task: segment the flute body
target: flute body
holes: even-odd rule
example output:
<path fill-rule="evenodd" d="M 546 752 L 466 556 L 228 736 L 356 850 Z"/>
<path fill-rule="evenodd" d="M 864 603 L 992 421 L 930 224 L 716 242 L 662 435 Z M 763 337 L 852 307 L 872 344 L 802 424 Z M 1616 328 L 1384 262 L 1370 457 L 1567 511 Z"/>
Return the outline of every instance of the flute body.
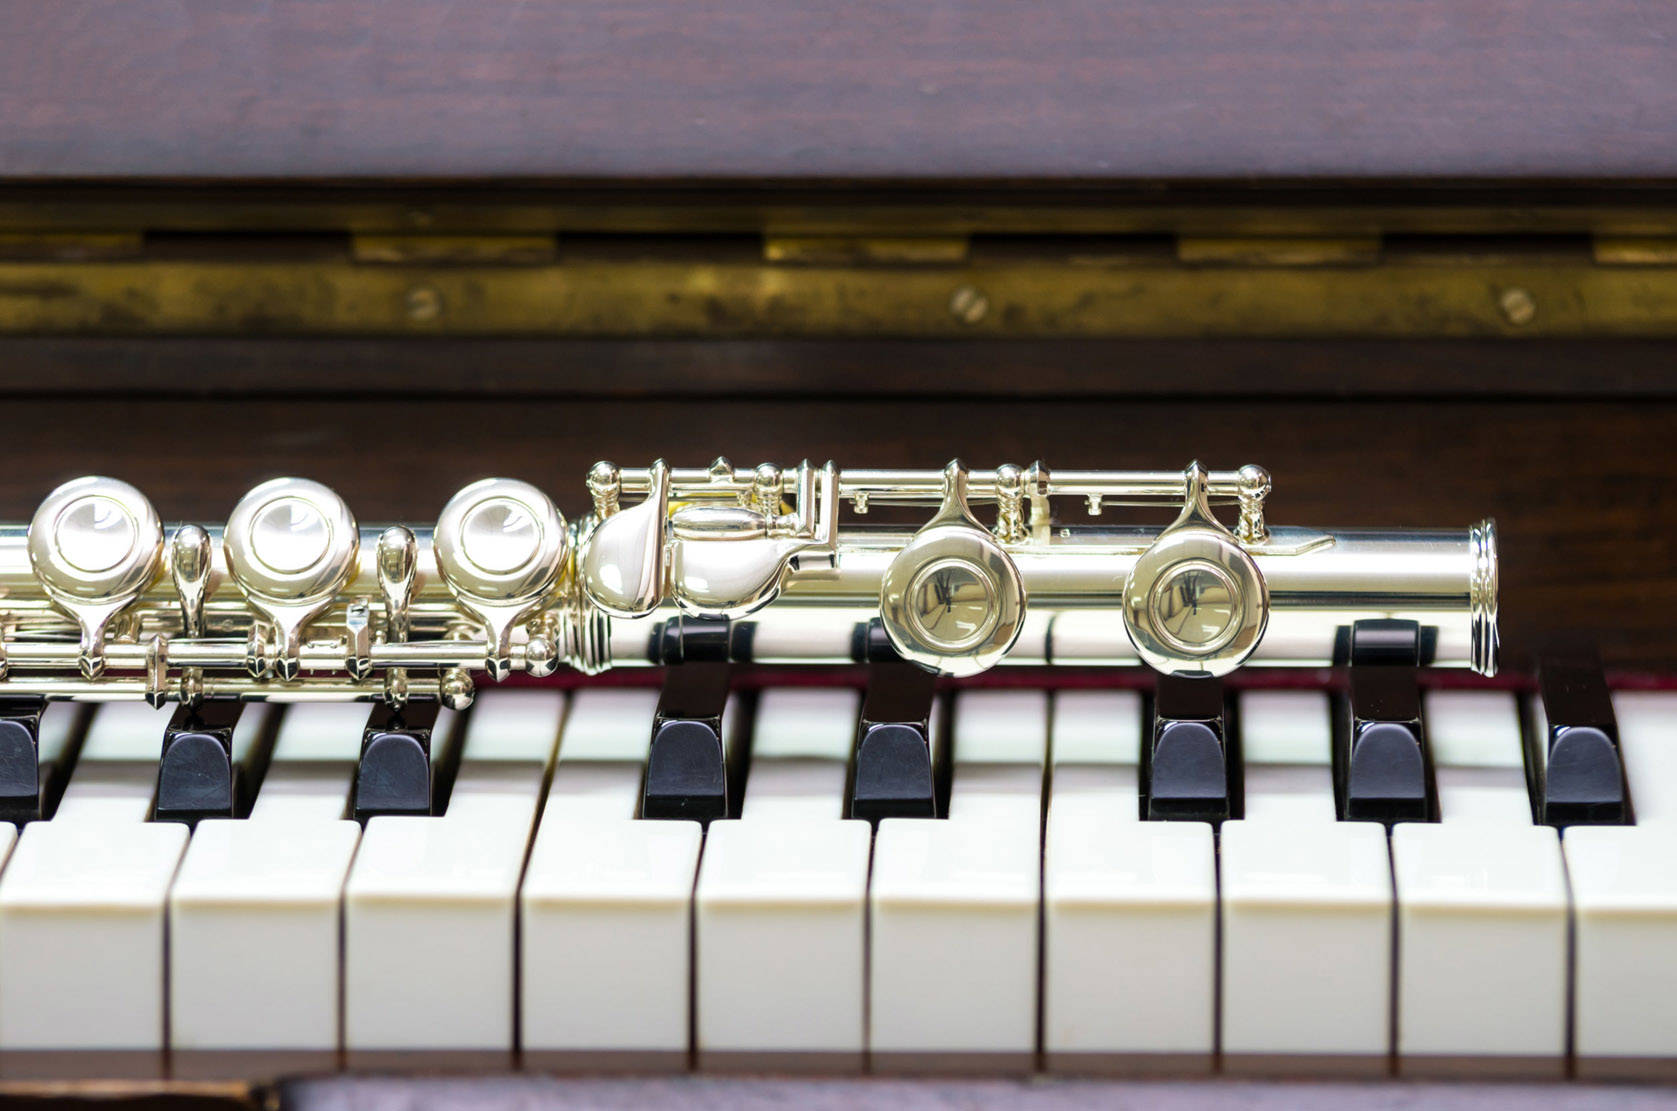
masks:
<path fill-rule="evenodd" d="M 845 664 L 885 651 L 946 675 L 970 675 L 996 665 L 1151 666 L 1165 672 L 1221 674 L 1243 665 L 1324 666 L 1345 661 L 1351 630 L 1364 621 L 1413 622 L 1423 664 L 1496 670 L 1496 536 L 1490 521 L 1457 530 L 1330 530 L 1269 526 L 1262 513 L 1270 479 L 1254 466 L 1235 472 L 1050 472 L 1040 464 L 975 473 L 954 462 L 940 472 L 761 467 L 740 473 L 721 460 L 704 470 L 594 468 L 587 480 L 594 512 L 568 525 L 541 490 L 513 479 L 489 479 L 465 488 L 431 526 L 360 527 L 332 490 L 297 478 L 264 483 L 239 503 L 224 526 L 163 525 L 139 491 L 110 478 L 79 479 L 52 493 L 29 525 L 0 526 L 1 693 L 95 700 L 309 700 L 441 698 L 456 706 L 470 702 L 475 677 L 669 663 L 672 639 L 699 630 L 733 660 L 773 664 Z M 1125 506 L 1172 506 L 1179 516 L 1166 527 L 1071 521 L 1054 512 L 1063 498 L 1078 497 L 1091 517 Z M 875 526 L 860 517 L 875 504 L 932 507 L 921 527 Z M 1238 521 L 1226 526 L 1212 507 L 1237 505 Z"/>

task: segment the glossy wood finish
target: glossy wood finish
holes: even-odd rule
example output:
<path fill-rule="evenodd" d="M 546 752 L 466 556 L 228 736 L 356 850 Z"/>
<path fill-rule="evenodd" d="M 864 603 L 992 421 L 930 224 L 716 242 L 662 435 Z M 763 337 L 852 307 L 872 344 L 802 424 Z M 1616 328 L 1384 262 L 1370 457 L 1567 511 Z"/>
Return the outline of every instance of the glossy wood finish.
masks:
<path fill-rule="evenodd" d="M 812 0 L 590 0 L 566 4 L 413 0 L 396 7 L 339 1 L 178 7 L 113 0 L 80 4 L 9 4 L 0 49 L 0 176 L 12 178 L 620 178 L 733 179 L 1632 178 L 1677 177 L 1677 7 L 1632 0 L 1306 0 L 1292 2 L 1015 0 Z"/>
<path fill-rule="evenodd" d="M 378 398 L 218 402 L 139 398 L 6 401 L 6 467 L 0 474 L 0 519 L 25 520 L 55 483 L 89 471 L 120 476 L 147 490 L 164 518 L 221 521 L 241 494 L 260 479 L 291 472 L 327 482 L 343 493 L 360 519 L 430 521 L 459 486 L 492 473 L 525 478 L 551 491 L 567 514 L 583 510 L 585 469 L 598 458 L 644 466 L 654 453 L 691 466 L 723 452 L 742 465 L 804 458 L 870 466 L 936 466 L 959 454 L 975 467 L 1006 460 L 1090 467 L 1265 464 L 1275 474 L 1272 520 L 1322 526 L 1464 527 L 1487 514 L 1498 518 L 1502 550 L 1502 619 L 1507 659 L 1520 668 L 1543 637 L 1578 628 L 1595 632 L 1611 665 L 1642 668 L 1677 664 L 1671 614 L 1677 613 L 1677 538 L 1662 477 L 1677 472 L 1677 406 L 1664 401 L 1444 403 L 1426 401 L 996 400 L 671 400 L 656 404 L 548 399 L 408 401 L 393 393 Z"/>
<path fill-rule="evenodd" d="M 1669 340 L 969 340 L 827 339 L 236 338 L 0 336 L 0 391 L 15 396 L 133 393 L 153 397 L 493 397 L 616 398 L 655 405 L 690 398 L 819 399 L 870 395 L 889 405 L 904 397 L 1163 398 L 1451 398 L 1469 399 L 1677 398 L 1677 343 Z"/>

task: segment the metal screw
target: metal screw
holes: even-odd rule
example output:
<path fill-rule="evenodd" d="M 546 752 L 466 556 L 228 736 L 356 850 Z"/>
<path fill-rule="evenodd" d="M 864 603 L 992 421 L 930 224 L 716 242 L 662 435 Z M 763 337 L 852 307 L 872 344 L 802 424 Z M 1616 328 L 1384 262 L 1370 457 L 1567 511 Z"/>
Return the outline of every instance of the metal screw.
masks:
<path fill-rule="evenodd" d="M 1501 311 L 1507 322 L 1515 326 L 1528 325 L 1535 317 L 1538 308 L 1535 299 L 1529 291 L 1520 287 L 1512 287 L 1505 290 L 1500 294 L 1498 303 Z"/>
<path fill-rule="evenodd" d="M 405 301 L 407 315 L 410 321 L 417 323 L 429 322 L 437 318 L 442 310 L 442 298 L 435 289 L 427 286 L 417 286 L 407 292 Z"/>
<path fill-rule="evenodd" d="M 975 325 L 985 317 L 989 308 L 988 298 L 982 290 L 970 285 L 964 285 L 954 290 L 949 302 L 949 311 L 960 322 L 969 325 Z"/>

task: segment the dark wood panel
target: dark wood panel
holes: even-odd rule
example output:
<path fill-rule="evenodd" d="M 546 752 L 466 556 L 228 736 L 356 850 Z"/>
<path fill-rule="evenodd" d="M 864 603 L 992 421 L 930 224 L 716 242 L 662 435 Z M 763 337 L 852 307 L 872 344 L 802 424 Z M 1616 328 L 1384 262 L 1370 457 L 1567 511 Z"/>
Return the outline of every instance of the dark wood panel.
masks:
<path fill-rule="evenodd" d="M 726 179 L 547 180 L 447 179 L 179 179 L 135 177 L 44 181 L 0 175 L 0 224 L 10 230 L 70 233 L 136 229 L 152 233 L 201 233 L 588 234 L 1070 235 L 1552 235 L 1656 235 L 1669 233 L 1677 207 L 1677 178 L 1333 179 L 1241 177 L 1168 182 L 1155 179 L 1063 178 Z"/>
<path fill-rule="evenodd" d="M 0 392 L 17 396 L 125 392 L 193 397 L 346 395 L 620 397 L 659 401 L 682 397 L 836 397 L 863 393 L 887 397 L 1324 397 L 1609 398 L 1677 396 L 1677 340 L 1508 341 L 1212 340 L 681 340 L 136 338 L 0 337 Z"/>
<path fill-rule="evenodd" d="M 590 0 L 575 3 L 415 0 L 394 7 L 341 0 L 173 5 L 114 0 L 49 5 L 13 0 L 0 39 L 0 177 L 744 178 L 1011 178 L 1122 179 L 1290 177 L 1642 178 L 1677 175 L 1677 7 L 1641 0 L 1390 0 L 918 0 Z"/>
<path fill-rule="evenodd" d="M 340 488 L 362 519 L 430 520 L 459 485 L 495 472 L 525 478 L 549 488 L 568 512 L 584 505 L 584 470 L 598 457 L 641 466 L 657 454 L 680 464 L 701 464 L 720 451 L 742 464 L 829 458 L 850 466 L 939 465 L 956 454 L 979 466 L 1007 460 L 1077 467 L 1174 467 L 1196 457 L 1215 467 L 1261 462 L 1276 475 L 1273 520 L 1323 526 L 1463 526 L 1492 514 L 1502 530 L 1502 622 L 1509 658 L 1516 666 L 1539 637 L 1576 627 L 1595 631 L 1615 664 L 1677 666 L 1677 534 L 1667 476 L 1677 472 L 1677 403 L 1306 402 L 926 400 L 718 401 L 654 404 L 549 399 L 414 401 L 390 398 L 334 401 L 16 400 L 6 403 L 7 464 L 0 476 L 0 517 L 25 520 L 50 486 L 79 473 L 100 472 L 125 477 L 149 491 L 164 517 L 219 521 L 248 486 L 277 473 L 305 474 Z"/>

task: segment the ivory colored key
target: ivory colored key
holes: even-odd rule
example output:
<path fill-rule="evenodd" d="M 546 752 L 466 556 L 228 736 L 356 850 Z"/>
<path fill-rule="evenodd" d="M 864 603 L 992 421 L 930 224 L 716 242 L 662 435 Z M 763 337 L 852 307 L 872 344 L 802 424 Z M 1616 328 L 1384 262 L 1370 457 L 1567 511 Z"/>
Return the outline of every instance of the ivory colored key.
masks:
<path fill-rule="evenodd" d="M 252 808 L 251 818 L 267 820 L 308 820 L 319 824 L 348 818 L 347 795 L 353 784 L 355 765 L 370 710 L 367 703 L 303 703 L 286 708 L 278 727 L 272 759 Z"/>
<path fill-rule="evenodd" d="M 51 820 L 142 822 L 149 816 L 154 792 L 158 751 L 170 714 L 168 708 L 157 710 L 141 702 L 105 704 L 97 707 L 89 722 L 74 770 Z"/>
<path fill-rule="evenodd" d="M 1048 730 L 1048 699 L 1042 691 L 978 691 L 957 697 L 953 716 L 954 770 L 948 819 L 887 819 L 879 824 L 871 889 L 870 1052 L 876 1071 L 976 1068 L 1028 1072 L 1035 1064 L 1037 1015 L 1038 915 L 1041 884 L 1041 799 Z"/>
<path fill-rule="evenodd" d="M 66 787 L 82 742 L 93 707 L 61 702 L 48 704 L 41 716 L 38 739 L 39 814 L 44 817 L 53 814 Z"/>
<path fill-rule="evenodd" d="M 1568 892 L 1558 836 L 1553 828 L 1534 825 L 1523 767 L 1522 741 L 1514 696 L 1496 692 L 1456 691 L 1431 693 L 1425 706 L 1438 776 L 1441 823 L 1395 826 L 1391 839 L 1398 904 L 1398 1067 L 1402 1073 L 1557 1075 L 1565 1071 L 1568 959 Z"/>
<path fill-rule="evenodd" d="M 865 1045 L 866 913 L 871 831 L 868 821 L 844 819 L 847 764 L 856 733 L 859 698 L 849 690 L 786 689 L 765 691 L 758 702 L 741 820 L 714 821 L 709 827 L 695 895 L 695 1039 L 700 1067 L 857 1071 L 863 1066 Z"/>
<path fill-rule="evenodd" d="M 381 816 L 369 820 L 345 889 L 344 1043 L 351 1065 L 422 1061 L 432 1065 L 507 1065 L 514 1051 L 516 898 L 546 772 L 566 709 L 562 694 L 537 691 L 490 691 L 480 695 L 468 720 L 458 769 L 442 816 Z M 432 741 L 436 748 L 449 729 L 440 719 Z"/>
<path fill-rule="evenodd" d="M 1052 769 L 1044 863 L 1043 1048 L 1049 1070 L 1074 1072 L 1209 1071 L 1215 1056 L 1216 876 L 1213 828 L 1204 822 L 1141 822 L 1138 777 L 1142 725 L 1142 699 L 1133 691 L 1058 692 L 1053 699 Z"/>
<path fill-rule="evenodd" d="M 1331 709 L 1327 696 L 1314 692 L 1248 692 L 1240 698 L 1239 726 L 1245 763 L 1245 819 L 1221 826 L 1222 1045 L 1224 1068 L 1234 1072 L 1384 1073 L 1389 1063 L 1393 894 L 1385 830 L 1378 822 L 1337 822 L 1331 757 Z"/>
<path fill-rule="evenodd" d="M 272 757 L 248 821 L 201 821 L 194 834 L 170 895 L 170 1009 L 171 1071 L 178 1078 L 234 1078 L 333 1068 L 340 1043 L 339 1012 L 342 891 L 360 835 L 360 825 L 346 818 L 367 709 L 365 704 L 304 704 L 288 707 L 280 724 Z"/>
<path fill-rule="evenodd" d="M 1574 906 L 1574 1060 L 1578 1076 L 1594 1079 L 1669 1078 L 1677 1071 L 1677 968 L 1669 958 L 1677 943 L 1677 856 L 1672 855 L 1672 820 L 1677 814 L 1677 695 L 1667 692 L 1626 692 L 1613 696 L 1635 826 L 1570 827 L 1562 837 Z"/>
<path fill-rule="evenodd" d="M 1635 822 L 1639 826 L 1677 827 L 1677 711 L 1677 698 L 1667 692 L 1622 692 L 1614 695 L 1614 707 L 1619 726 L 1620 744 Z"/>
<path fill-rule="evenodd" d="M 1438 783 L 1440 819 L 1445 824 L 1492 822 L 1515 827 L 1532 824 L 1533 813 L 1525 768 L 1524 744 L 1517 701 L 1510 693 L 1473 691 L 1433 691 L 1425 696 L 1424 705 Z"/>
<path fill-rule="evenodd" d="M 1638 826 L 1575 826 L 1566 831 L 1563 841 L 1574 905 L 1574 1050 L 1577 1075 L 1594 1079 L 1670 1079 L 1677 1074 L 1677 967 L 1671 958 L 1677 943 L 1677 861 L 1669 828 Z"/>
<path fill-rule="evenodd" d="M 132 703 L 101 706 L 94 714 L 77 764 L 54 817 L 26 827 L 0 880 L 0 1066 L 9 1076 L 98 1074 L 144 1077 L 162 1072 L 165 1037 L 165 912 L 168 889 L 189 836 L 183 824 L 147 822 L 156 756 L 169 713 Z"/>
<path fill-rule="evenodd" d="M 1310 691 L 1263 691 L 1244 693 L 1239 700 L 1238 725 L 1244 770 L 1244 818 L 1251 821 L 1324 824 L 1336 821 L 1331 759 L 1332 733 L 1332 708 L 1326 694 Z"/>
<path fill-rule="evenodd" d="M 643 821 L 636 817 L 657 691 L 595 690 L 576 693 L 561 737 L 558 760 L 521 893 L 521 1034 L 526 1067 L 545 1069 L 678 1069 L 686 1067 L 690 1043 L 691 907 L 703 831 L 696 821 Z"/>

